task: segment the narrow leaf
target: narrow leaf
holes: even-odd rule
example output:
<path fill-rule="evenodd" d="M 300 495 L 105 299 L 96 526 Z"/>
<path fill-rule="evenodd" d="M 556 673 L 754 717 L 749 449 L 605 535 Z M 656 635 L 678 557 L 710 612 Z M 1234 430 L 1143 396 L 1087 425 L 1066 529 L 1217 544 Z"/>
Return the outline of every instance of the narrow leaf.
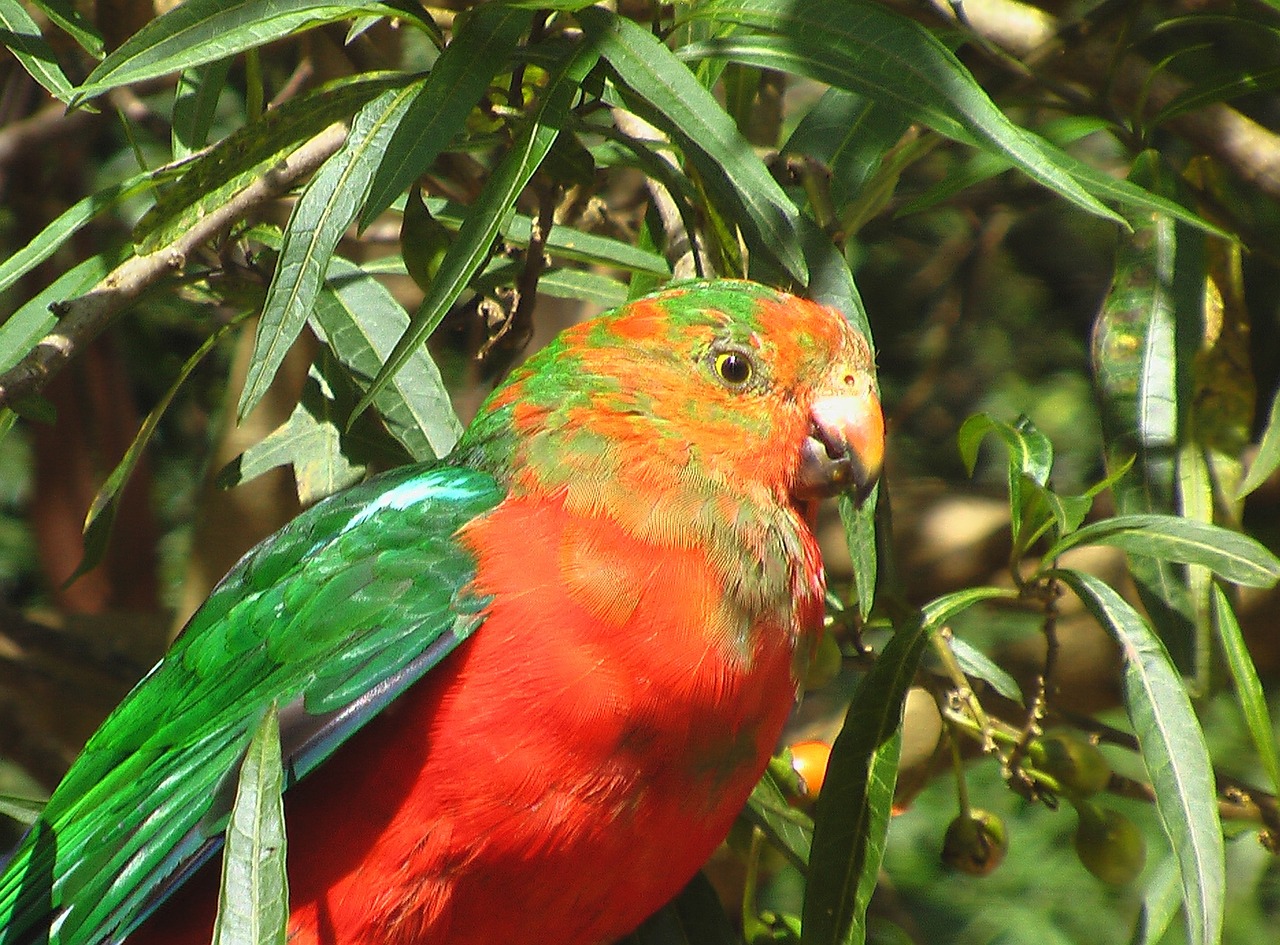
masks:
<path fill-rule="evenodd" d="M 622 82 L 638 100 L 637 108 L 656 125 L 675 138 L 693 161 L 707 186 L 739 208 L 734 221 L 741 223 L 757 249 L 770 256 L 800 284 L 807 282 L 807 269 L 798 234 L 797 209 L 712 94 L 698 80 L 652 33 L 639 25 L 596 6 L 579 12 L 578 18 Z"/>
<path fill-rule="evenodd" d="M 400 89 L 385 92 L 360 110 L 344 146 L 320 168 L 295 205 L 284 235 L 276 269 L 269 287 L 257 331 L 252 359 L 236 412 L 242 421 L 266 392 L 284 358 L 311 313 L 336 246 L 365 201 L 379 154 L 420 87 L 421 80 Z"/>
<path fill-rule="evenodd" d="M 205 146 L 215 118 L 219 98 L 225 87 L 233 58 L 229 57 L 188 70 L 181 75 L 177 84 L 172 117 L 172 153 L 175 160 L 187 158 Z"/>
<path fill-rule="evenodd" d="M 0 814 L 27 826 L 34 824 L 47 803 L 47 799 L 37 799 L 7 794 L 0 794 Z"/>
<path fill-rule="evenodd" d="M 1177 426 L 1179 375 L 1189 371 L 1189 358 L 1178 359 L 1176 320 L 1179 307 L 1193 318 L 1192 308 L 1201 305 L 1203 265 L 1179 264 L 1180 234 L 1169 216 L 1160 212 L 1135 221 L 1135 232 L 1118 244 L 1113 284 L 1098 314 L 1093 330 L 1092 365 L 1098 388 L 1107 464 L 1113 476 L 1125 463 L 1133 466 L 1128 474 L 1116 477 L 1112 490 L 1119 513 L 1177 513 Z M 1143 604 L 1161 636 L 1179 664 L 1193 670 L 1199 627 L 1182 572 L 1167 561 L 1145 557 L 1130 558 L 1130 571 Z M 1163 185 L 1158 163 L 1150 155 L 1140 155 L 1134 164 L 1132 179 L 1160 189 Z M 1201 281 L 1199 289 L 1189 284 L 1198 270 Z"/>
<path fill-rule="evenodd" d="M 45 289 L 20 307 L 0 325 L 0 370 L 6 370 L 16 363 L 53 330 L 57 323 L 57 318 L 50 309 L 50 305 L 83 295 L 104 278 L 117 261 L 103 256 L 94 256 L 82 262 L 63 274 Z"/>
<path fill-rule="evenodd" d="M 628 285 L 604 274 L 568 268 L 553 268 L 545 271 L 539 279 L 539 292 L 555 298 L 582 300 L 609 310 L 627 301 Z"/>
<path fill-rule="evenodd" d="M 845 256 L 823 229 L 806 214 L 801 214 L 797 220 L 808 272 L 807 296 L 814 301 L 837 309 L 874 347 L 872 330 L 862 299 Z"/>
<path fill-rule="evenodd" d="M 753 28 L 773 36 L 741 31 L 680 49 L 682 58 L 714 57 L 801 75 L 873 98 L 955 140 L 977 145 L 1008 158 L 1028 176 L 1089 212 L 1124 224 L 1122 219 L 1099 201 L 1110 200 L 1142 211 L 1161 211 L 1205 231 L 1226 234 L 1176 202 L 1095 169 L 1010 121 L 952 52 L 937 37 L 909 18 L 870 0 L 813 0 L 800 4 L 782 0 L 722 0 L 697 6 L 693 15 Z"/>
<path fill-rule="evenodd" d="M 202 217 L 269 170 L 303 143 L 337 122 L 344 122 L 371 100 L 387 90 L 404 86 L 404 76 L 376 74 L 333 81 L 271 110 L 217 142 L 210 149 L 184 166 L 181 177 L 160 194 L 155 205 L 136 223 L 133 234 L 139 253 L 149 253 L 170 243 Z"/>
<path fill-rule="evenodd" d="M 318 335 L 359 383 L 367 384 L 377 373 L 409 326 L 408 314 L 382 284 L 347 261 L 336 257 L 330 267 L 327 285 L 318 298 L 312 317 Z M 452 448 L 462 429 L 436 364 L 425 346 L 419 346 L 373 401 L 388 430 L 418 462 L 445 456 Z"/>
<path fill-rule="evenodd" d="M 221 339 L 243 321 L 245 316 L 240 316 L 216 329 L 185 362 L 174 381 L 142 423 L 138 433 L 91 503 L 84 524 L 84 557 L 67 581 L 68 585 L 98 564 L 105 549 L 118 506 L 120 496 L 158 425 L 181 386 L 209 352 L 213 350 Z"/>
<path fill-rule="evenodd" d="M 1236 498 L 1241 499 L 1257 489 L 1280 467 L 1280 390 L 1277 390 L 1272 402 L 1268 418 L 1257 452 L 1237 493 Z"/>
<path fill-rule="evenodd" d="M 598 61 L 598 52 L 590 43 L 584 43 L 574 49 L 545 89 L 536 109 L 517 134 L 512 146 L 495 169 L 442 261 L 428 292 L 411 320 L 409 329 L 396 345 L 355 410 L 357 414 L 368 406 L 435 328 L 490 253 L 495 239 L 503 228 L 514 202 L 554 143 L 584 79 Z"/>
<path fill-rule="evenodd" d="M 236 797 L 227 827 L 218 915 L 213 938 L 214 945 L 284 945 L 287 939 L 288 903 L 288 883 L 286 871 L 286 843 L 283 798 L 284 780 L 277 709 L 273 704 L 257 727 L 242 763 Z"/>
<path fill-rule="evenodd" d="M 1125 658 L 1124 685 L 1126 706 L 1156 798 L 1156 807 L 1179 864 L 1191 945 L 1217 945 L 1221 934 L 1225 888 L 1224 850 L 1213 773 L 1203 733 L 1181 679 L 1163 646 L 1142 617 L 1114 590 L 1094 576 L 1068 568 L 1049 572 L 1071 587 L 1099 623 L 1115 637 Z"/>
<path fill-rule="evenodd" d="M 1157 945 L 1165 940 L 1165 934 L 1181 911 L 1181 891 L 1176 857 L 1164 857 L 1152 871 L 1143 893 L 1143 901 L 1137 927 L 1131 940 L 1132 945 Z"/>
<path fill-rule="evenodd" d="M 384 154 L 370 186 L 369 197 L 359 220 L 363 228 L 388 207 L 418 177 L 424 173 L 442 149 L 449 145 L 463 128 L 467 118 L 486 91 L 497 71 L 507 65 L 521 35 L 528 27 L 533 14 L 497 3 L 476 6 L 440 55 L 386 145 Z"/>
<path fill-rule="evenodd" d="M 547 236 L 546 251 L 555 258 L 580 262 L 592 265 L 608 265 L 631 271 L 649 273 L 669 278 L 671 271 L 666 259 L 659 254 L 613 238 L 578 230 L 556 223 Z M 459 230 L 470 213 L 470 208 L 438 198 L 428 198 L 425 203 L 432 218 L 455 231 Z M 501 229 L 501 237 L 517 246 L 527 246 L 531 234 L 532 222 L 529 216 L 516 213 Z"/>
<path fill-rule="evenodd" d="M 187 0 L 154 19 L 109 54 L 74 91 L 73 105 L 113 88 L 196 67 L 258 47 L 291 34 L 364 13 L 376 13 L 388 16 L 406 15 L 407 6 L 371 0 L 336 3 L 313 0 Z"/>
<path fill-rule="evenodd" d="M 957 435 L 960 452 L 971 475 L 975 466 L 980 445 L 987 435 L 993 433 L 1007 446 L 1008 456 L 1007 477 L 1012 517 L 1011 528 L 1016 552 L 1020 552 L 1026 545 L 1021 540 L 1024 524 L 1031 518 L 1029 505 L 1036 500 L 1036 492 L 1023 489 L 1024 477 L 1041 487 L 1046 485 L 1052 468 L 1053 452 L 1049 440 L 1024 416 L 1012 425 L 982 413 L 968 417 Z"/>
<path fill-rule="evenodd" d="M 958 444 L 971 476 L 976 462 L 978 446 L 988 434 L 994 433 L 1007 446 L 1009 453 L 1010 476 L 1024 475 L 1043 486 L 1047 482 L 1052 466 L 1053 454 L 1051 445 L 1047 438 L 1034 427 L 1027 418 L 1021 417 L 1013 426 L 981 412 L 968 418 L 958 433 Z"/>
<path fill-rule="evenodd" d="M 885 154 L 902 136 L 910 125 L 909 119 L 900 111 L 861 95 L 838 88 L 830 88 L 804 117 L 782 149 L 784 153 L 807 154 L 824 162 L 831 170 L 831 197 L 836 206 L 842 206 L 858 198 L 879 169 Z"/>
<path fill-rule="evenodd" d="M 1012 123 L 987 95 L 976 80 L 943 43 L 914 21 L 876 4 L 845 0 L 820 0 L 799 5 L 776 0 L 729 0 L 703 6 L 698 14 L 779 34 L 774 36 L 737 33 L 685 48 L 681 55 L 693 57 L 715 56 L 746 64 L 803 75 L 880 100 L 949 137 L 966 142 L 978 143 L 1010 158 L 1024 173 L 1091 213 L 1123 222 L 1093 196 L 1047 151 L 1051 146 Z"/>
<path fill-rule="evenodd" d="M 1280 794 L 1280 758 L 1277 753 L 1276 738 L 1264 690 L 1230 602 L 1221 588 L 1214 585 L 1212 600 L 1214 624 L 1217 630 L 1247 726 L 1274 793 Z"/>
<path fill-rule="evenodd" d="M 1088 525 L 1061 539 L 1045 554 L 1044 561 L 1049 562 L 1070 548 L 1084 544 L 1106 544 L 1121 548 L 1130 554 L 1183 563 L 1203 565 L 1225 579 L 1245 586 L 1265 588 L 1273 586 L 1280 577 L 1280 559 L 1252 537 L 1213 524 L 1169 515 L 1123 515 Z"/>
<path fill-rule="evenodd" d="M 761 828 L 769 842 L 780 851 L 800 870 L 807 871 L 813 834 L 813 821 L 807 814 L 799 810 L 790 803 L 770 770 L 766 769 L 765 773 L 754 789 L 742 814 L 752 824 Z"/>
<path fill-rule="evenodd" d="M 845 534 L 846 545 L 850 554 L 859 613 L 865 621 L 873 607 L 878 577 L 877 539 L 875 521 L 881 487 L 878 483 L 860 509 L 846 492 L 838 497 L 838 508 Z"/>
<path fill-rule="evenodd" d="M 52 22 L 74 39 L 89 55 L 96 59 L 101 59 L 105 52 L 105 41 L 95 25 L 77 8 L 71 0 L 32 0 L 33 4 L 44 12 Z"/>
<path fill-rule="evenodd" d="M 69 102 L 72 94 L 72 87 L 57 61 L 55 53 L 43 37 L 37 24 L 27 12 L 20 0 L 0 0 L 0 45 L 8 47 L 30 75 L 53 96 L 63 102 Z"/>
<path fill-rule="evenodd" d="M 995 588 L 974 588 L 937 598 L 896 631 L 854 693 L 842 730 L 833 745 L 827 775 L 817 804 L 804 909 L 804 942 L 808 945 L 830 945 L 862 941 L 865 935 L 865 912 L 883 853 L 900 749 L 900 726 L 903 703 L 930 634 L 947 620 L 978 601 L 1015 595 L 1013 591 Z"/>
<path fill-rule="evenodd" d="M 1016 703 L 1022 703 L 1024 698 L 1020 687 L 1014 678 L 981 651 L 961 638 L 953 635 L 948 644 L 958 664 L 967 676 L 984 681 L 990 685 L 997 693 Z"/>
<path fill-rule="evenodd" d="M 228 487 L 251 480 L 273 468 L 284 465 L 291 465 L 300 506 L 308 507 L 328 496 L 361 480 L 368 468 L 349 452 L 356 452 L 344 436 L 343 427 L 351 405 L 350 399 L 344 404 L 339 403 L 325 374 L 324 366 L 318 363 L 311 366 L 298 402 L 288 419 L 261 441 L 250 447 L 219 474 L 219 484 Z"/>
<path fill-rule="evenodd" d="M 930 629 L 922 614 L 896 632 L 855 690 L 842 731 L 834 742 L 823 789 L 818 797 L 803 914 L 804 942 L 808 945 L 836 945 L 847 942 L 861 943 L 865 935 L 865 909 L 883 852 L 901 743 L 899 730 L 905 696 L 927 642 Z"/>
<path fill-rule="evenodd" d="M 109 186 L 80 200 L 61 214 L 37 234 L 28 244 L 0 263 L 0 291 L 6 289 L 52 255 L 85 225 L 129 198 L 154 186 L 154 175 L 150 172 L 144 172 L 120 183 Z"/>

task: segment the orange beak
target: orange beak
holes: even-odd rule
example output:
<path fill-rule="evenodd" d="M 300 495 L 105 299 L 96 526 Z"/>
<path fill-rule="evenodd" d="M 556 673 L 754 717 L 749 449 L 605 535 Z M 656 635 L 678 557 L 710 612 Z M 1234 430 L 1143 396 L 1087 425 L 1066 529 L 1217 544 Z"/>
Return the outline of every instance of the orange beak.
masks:
<path fill-rule="evenodd" d="M 821 392 L 812 404 L 810 433 L 804 445 L 801 466 L 796 489 L 797 497 L 805 500 L 831 497 L 846 491 L 852 493 L 858 505 L 865 501 L 878 479 L 883 460 L 885 435 L 883 414 L 870 372 L 858 371 L 846 375 L 845 382 L 838 391 Z"/>

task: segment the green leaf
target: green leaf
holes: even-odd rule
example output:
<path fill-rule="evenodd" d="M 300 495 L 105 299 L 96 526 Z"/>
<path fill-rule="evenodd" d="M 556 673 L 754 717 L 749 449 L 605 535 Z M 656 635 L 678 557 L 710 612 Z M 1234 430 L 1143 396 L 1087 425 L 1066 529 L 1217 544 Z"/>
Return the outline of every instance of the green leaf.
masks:
<path fill-rule="evenodd" d="M 1052 468 L 1053 452 L 1051 442 L 1023 415 L 1013 426 L 981 412 L 968 418 L 958 432 L 958 446 L 971 476 L 975 467 L 979 448 L 986 436 L 993 433 L 1006 445 L 1008 452 L 1007 477 L 1011 510 L 1011 525 L 1015 556 L 1019 555 L 1036 536 L 1035 526 L 1024 541 L 1025 525 L 1034 522 L 1031 504 L 1044 498 L 1044 492 L 1024 489 L 1024 481 L 1028 480 L 1040 487 L 1046 486 Z"/>
<path fill-rule="evenodd" d="M 72 87 L 57 61 L 55 53 L 43 37 L 37 24 L 27 12 L 20 0 L 0 0 L 0 44 L 9 48 L 28 73 L 53 96 L 63 102 L 69 102 L 72 94 Z"/>
<path fill-rule="evenodd" d="M 172 242 L 215 207 L 221 205 L 256 178 L 262 176 L 305 141 L 317 135 L 336 121 L 345 121 L 377 95 L 404 85 L 405 79 L 400 75 L 377 74 L 333 81 L 274 109 L 224 138 L 186 166 L 180 179 L 164 190 L 153 207 L 137 222 L 133 235 L 140 254 L 150 253 Z"/>
<path fill-rule="evenodd" d="M 1190 401 L 1193 358 L 1203 336 L 1204 264 L 1194 239 L 1186 239 L 1168 215 L 1156 213 L 1135 222 L 1135 232 L 1117 245 L 1115 278 L 1094 325 L 1092 359 L 1099 396 L 1108 468 L 1114 473 L 1121 464 L 1132 462 L 1131 474 L 1119 477 L 1112 488 L 1119 513 L 1177 513 L 1181 510 L 1177 489 L 1178 432 Z M 1182 574 L 1167 561 L 1144 557 L 1130 558 L 1130 570 L 1143 604 L 1164 641 L 1180 664 L 1192 670 L 1202 633 Z M 1170 189 L 1157 157 L 1147 152 L 1135 160 L 1131 178 L 1161 190 Z"/>
<path fill-rule="evenodd" d="M 407 16 L 408 8 L 395 3 L 371 0 L 336 3 L 313 0 L 188 0 L 154 19 L 109 54 L 74 91 L 73 105 L 116 87 L 186 70 L 240 53 L 305 30 L 365 13 L 389 16 Z"/>
<path fill-rule="evenodd" d="M 47 799 L 37 799 L 7 794 L 0 794 L 0 814 L 27 826 L 34 824 L 47 803 Z"/>
<path fill-rule="evenodd" d="M 926 624 L 931 630 L 941 627 L 961 612 L 978 603 L 994 599 L 1014 600 L 1018 599 L 1018 592 L 1013 589 L 981 586 L 964 589 L 944 595 L 925 605 L 922 610 Z"/>
<path fill-rule="evenodd" d="M 1106 544 L 1121 548 L 1130 554 L 1183 563 L 1203 565 L 1225 579 L 1244 586 L 1265 588 L 1273 586 L 1280 577 L 1280 559 L 1251 537 L 1213 524 L 1174 516 L 1153 515 L 1125 515 L 1090 524 L 1061 539 L 1045 553 L 1044 562 L 1049 562 L 1070 548 L 1085 544 Z"/>
<path fill-rule="evenodd" d="M 214 121 L 220 96 L 225 87 L 233 58 L 227 57 L 183 72 L 177 83 L 171 125 L 172 154 L 175 160 L 185 159 L 205 147 Z"/>
<path fill-rule="evenodd" d="M 161 419 L 175 396 L 192 372 L 225 335 L 239 325 L 246 316 L 242 315 L 223 325 L 213 332 L 185 362 L 173 382 L 144 420 L 136 436 L 91 503 L 84 523 L 84 557 L 66 583 L 71 583 L 98 564 L 105 550 L 118 506 L 120 495 L 142 456 Z"/>
<path fill-rule="evenodd" d="M 277 708 L 272 704 L 255 731 L 241 767 L 236 796 L 227 827 L 218 914 L 212 945 L 286 945 L 289 908 L 283 794 L 284 782 Z"/>
<path fill-rule="evenodd" d="M 368 194 L 377 161 L 395 127 L 421 87 L 421 80 L 401 89 L 385 92 L 361 109 L 342 148 L 319 169 L 295 205 L 285 230 L 278 260 L 259 321 L 252 360 L 236 411 L 242 421 L 267 391 L 281 363 L 311 313 L 338 242 L 349 227 Z"/>
<path fill-rule="evenodd" d="M 1280 794 L 1280 758 L 1277 753 L 1275 732 L 1268 707 L 1266 695 L 1232 607 L 1225 593 L 1215 583 L 1212 596 L 1213 618 L 1248 729 L 1260 759 L 1270 781 L 1272 793 Z"/>
<path fill-rule="evenodd" d="M 355 410 L 357 414 L 367 407 L 435 328 L 490 253 L 494 241 L 505 225 L 515 201 L 550 149 L 568 115 L 581 84 L 598 60 L 598 51 L 585 42 L 570 52 L 543 92 L 537 106 L 490 177 L 444 257 L 428 292 L 411 320 L 410 327 L 397 344 Z"/>
<path fill-rule="evenodd" d="M 229 487 L 251 480 L 273 468 L 285 465 L 292 466 L 299 504 L 308 507 L 324 498 L 358 482 L 365 476 L 366 466 L 348 454 L 353 451 L 342 429 L 348 415 L 350 403 L 341 404 L 320 366 L 313 364 L 310 368 L 299 401 L 285 422 L 261 441 L 249 448 L 219 474 L 219 485 Z"/>
<path fill-rule="evenodd" d="M 633 934 L 619 941 L 618 945 L 713 945 L 741 945 L 741 938 L 728 919 L 715 888 L 702 872 L 698 872 L 672 902 L 646 921 Z"/>
<path fill-rule="evenodd" d="M 1108 199 L 1142 211 L 1158 210 L 1207 231 L 1227 235 L 1176 202 L 1100 172 L 1010 121 L 949 49 L 923 27 L 904 16 L 869 0 L 810 0 L 802 5 L 784 0 L 721 0 L 696 7 L 693 15 L 759 30 L 766 36 L 742 31 L 684 47 L 678 53 L 683 58 L 715 57 L 804 76 L 873 98 L 953 139 L 978 146 L 1004 156 L 1032 178 L 1088 212 L 1124 224 L 1123 220 L 1099 201 Z"/>
<path fill-rule="evenodd" d="M 809 873 L 803 912 L 804 941 L 809 945 L 834 945 L 865 940 L 865 912 L 883 856 L 901 746 L 900 728 L 904 698 L 931 632 L 919 614 L 916 621 L 896 631 L 869 673 L 857 684 L 844 726 L 833 745 L 823 789 L 817 800 Z"/>
<path fill-rule="evenodd" d="M 864 940 L 865 912 L 883 854 L 901 743 L 899 730 L 904 700 L 931 632 L 961 611 L 981 600 L 1016 596 L 1016 591 L 994 588 L 973 588 L 940 597 L 921 610 L 914 619 L 898 628 L 854 693 L 840 734 L 833 745 L 824 786 L 817 803 L 804 908 L 804 940 L 807 945 L 831 945 Z"/>
<path fill-rule="evenodd" d="M 578 230 L 556 223 L 547 235 L 546 250 L 553 258 L 575 261 L 587 264 L 612 266 L 635 272 L 650 273 L 669 279 L 671 272 L 668 262 L 659 254 L 613 238 Z M 428 198 L 426 205 L 433 218 L 453 230 L 458 231 L 471 213 L 471 208 L 437 198 Z M 517 246 L 527 247 L 531 234 L 532 222 L 530 217 L 516 213 L 500 228 L 503 239 Z"/>
<path fill-rule="evenodd" d="M 1164 857 L 1152 871 L 1143 891 L 1142 910 L 1131 941 L 1132 945 L 1157 945 L 1165 940 L 1165 934 L 1181 911 L 1181 892 L 1176 858 Z"/>
<path fill-rule="evenodd" d="M 489 4 L 476 7 L 438 58 L 385 147 L 384 153 L 371 183 L 369 197 L 359 220 L 364 228 L 425 172 L 442 149 L 448 146 L 463 127 L 468 116 L 484 94 L 497 71 L 509 65 L 512 53 L 531 20 L 531 13 L 499 4 Z"/>
<path fill-rule="evenodd" d="M 837 503 L 851 560 L 859 613 L 865 621 L 873 607 L 877 583 L 878 565 L 875 516 L 881 488 L 878 483 L 861 507 L 856 507 L 852 497 L 844 492 L 838 498 Z"/>
<path fill-rule="evenodd" d="M 1046 486 L 1041 485 L 1029 477 L 1023 476 L 1021 484 L 1025 496 L 1029 497 L 1022 526 L 1023 530 L 1038 529 L 1042 523 L 1047 525 L 1046 514 L 1052 517 L 1059 534 L 1068 534 L 1080 527 L 1094 503 L 1090 495 L 1061 495 Z"/>
<path fill-rule="evenodd" d="M 103 279 L 115 264 L 115 260 L 99 255 L 87 259 L 61 275 L 50 285 L 11 314 L 0 326 L 0 370 L 7 370 L 22 358 L 57 325 L 57 317 L 50 310 L 51 305 L 82 295 Z"/>
<path fill-rule="evenodd" d="M 742 813 L 746 820 L 763 831 L 768 841 L 779 850 L 800 870 L 807 871 L 813 834 L 813 822 L 809 815 L 793 806 L 780 786 L 771 770 L 767 770 L 753 790 Z"/>
<path fill-rule="evenodd" d="M 622 304 L 628 299 L 628 286 L 618 280 L 604 274 L 567 268 L 555 268 L 544 271 L 538 282 L 539 292 L 555 298 L 582 300 L 609 310 Z"/>
<path fill-rule="evenodd" d="M 981 145 L 1004 155 L 1031 177 L 1089 212 L 1122 223 L 1121 218 L 1098 201 L 1064 168 L 1049 144 L 1013 124 L 991 100 L 970 73 L 941 41 L 915 22 L 877 4 L 846 0 L 813 0 L 801 5 L 779 0 L 724 0 L 699 7 L 697 15 L 711 17 L 722 23 L 747 26 L 773 35 L 739 32 L 686 47 L 679 52 L 685 58 L 713 57 L 805 76 L 875 99 L 955 140 Z"/>
<path fill-rule="evenodd" d="M 1016 703 L 1023 704 L 1024 697 L 1021 689 L 1015 679 L 978 649 L 961 638 L 953 635 L 948 643 L 957 663 L 967 676 L 984 681 L 990 685 L 997 693 Z"/>
<path fill-rule="evenodd" d="M 838 208 L 859 198 L 880 169 L 885 153 L 900 140 L 911 123 L 901 111 L 861 95 L 838 88 L 830 88 L 800 122 L 782 149 L 784 153 L 806 154 L 826 164 L 831 170 L 831 198 Z"/>
<path fill-rule="evenodd" d="M 1212 767 L 1202 731 L 1182 681 L 1163 646 L 1142 617 L 1120 595 L 1096 577 L 1069 568 L 1049 572 L 1071 587 L 1099 623 L 1115 637 L 1123 653 L 1125 703 L 1156 798 L 1156 809 L 1179 863 L 1190 941 L 1195 945 L 1216 945 L 1220 941 L 1225 891 L 1224 850 Z"/>
<path fill-rule="evenodd" d="M 772 258 L 801 284 L 807 282 L 807 269 L 798 234 L 797 209 L 736 128 L 735 123 L 698 79 L 648 29 L 597 6 L 578 12 L 578 19 L 626 88 L 630 90 L 635 106 L 647 119 L 673 137 L 697 167 L 700 177 L 711 192 L 723 200 L 722 213 L 734 207 L 733 221 L 741 224 L 754 249 Z"/>
<path fill-rule="evenodd" d="M 874 346 L 874 340 L 866 310 L 848 263 L 843 254 L 824 230 L 805 213 L 797 217 L 803 250 L 809 274 L 806 295 L 813 301 L 835 308 Z"/>
<path fill-rule="evenodd" d="M 70 36 L 91 56 L 96 59 L 101 59 L 105 52 L 105 43 L 99 31 L 70 0 L 32 0 L 34 6 L 42 10 L 51 21 Z"/>
<path fill-rule="evenodd" d="M 960 451 L 970 475 L 972 475 L 976 464 L 978 448 L 987 435 L 994 433 L 1005 443 L 1009 453 L 1009 474 L 1011 478 L 1022 475 L 1041 485 L 1046 485 L 1052 467 L 1053 455 L 1050 441 L 1034 427 L 1026 417 L 1020 417 L 1014 426 L 982 412 L 968 418 L 962 426 L 957 436 Z"/>
<path fill-rule="evenodd" d="M 145 172 L 117 184 L 112 185 L 82 199 L 61 214 L 43 229 L 25 246 L 7 258 L 0 266 L 0 291 L 6 289 L 52 255 L 89 222 L 128 199 L 154 186 L 155 182 L 153 172 Z"/>
<path fill-rule="evenodd" d="M 1272 402 L 1266 425 L 1264 429 L 1257 453 L 1236 495 L 1237 500 L 1241 499 L 1257 489 L 1261 485 L 1280 467 L 1280 390 L 1277 390 Z"/>
<path fill-rule="evenodd" d="M 409 326 L 409 317 L 385 286 L 353 264 L 336 256 L 330 266 L 327 284 L 317 301 L 311 318 L 319 336 L 360 385 L 372 380 Z M 438 369 L 425 346 L 419 347 L 373 402 L 389 431 L 417 462 L 447 456 L 463 430 Z"/>

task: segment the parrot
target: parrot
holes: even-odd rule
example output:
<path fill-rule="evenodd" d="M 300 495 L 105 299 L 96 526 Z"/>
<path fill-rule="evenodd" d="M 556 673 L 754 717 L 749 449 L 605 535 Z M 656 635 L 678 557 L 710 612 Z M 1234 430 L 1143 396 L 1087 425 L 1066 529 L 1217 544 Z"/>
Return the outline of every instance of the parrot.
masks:
<path fill-rule="evenodd" d="M 91 737 L 0 875 L 0 945 L 208 944 L 215 928 L 219 851 L 250 737 L 269 712 L 278 712 L 286 833 L 290 945 L 493 945 L 518 942 L 595 945 L 624 937 L 677 894 L 722 842 L 773 754 L 796 698 L 799 666 L 822 632 L 826 578 L 814 530 L 819 502 L 845 492 L 861 503 L 878 480 L 886 439 L 870 343 L 838 310 L 746 280 L 680 282 L 566 329 L 495 388 L 445 459 L 390 470 L 316 503 L 247 553 L 211 592 L 163 657 Z"/>

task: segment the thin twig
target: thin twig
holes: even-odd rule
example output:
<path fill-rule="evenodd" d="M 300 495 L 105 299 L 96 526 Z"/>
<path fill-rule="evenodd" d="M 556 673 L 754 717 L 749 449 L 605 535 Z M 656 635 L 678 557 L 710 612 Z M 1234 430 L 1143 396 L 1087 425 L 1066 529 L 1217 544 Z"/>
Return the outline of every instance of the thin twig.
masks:
<path fill-rule="evenodd" d="M 342 145 L 348 130 L 344 123 L 334 123 L 222 205 L 215 208 L 167 246 L 149 254 L 129 258 L 83 296 L 50 306 L 60 319 L 56 330 L 40 341 L 17 365 L 0 375 L 0 408 L 38 391 L 147 289 L 169 274 L 181 270 L 191 254 L 255 208 L 284 194 L 299 180 L 313 172 Z"/>

